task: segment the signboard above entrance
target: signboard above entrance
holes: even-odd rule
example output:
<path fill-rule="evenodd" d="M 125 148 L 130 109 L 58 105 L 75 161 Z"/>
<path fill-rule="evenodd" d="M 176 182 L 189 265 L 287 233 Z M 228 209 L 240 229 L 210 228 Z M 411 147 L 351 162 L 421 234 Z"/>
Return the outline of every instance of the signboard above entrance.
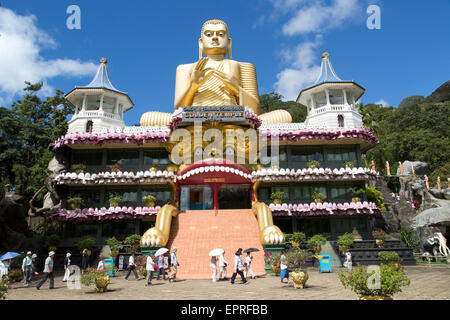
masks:
<path fill-rule="evenodd" d="M 234 106 L 187 106 L 183 108 L 182 115 L 182 122 L 193 122 L 197 121 L 201 122 L 224 121 L 230 122 L 231 121 L 245 121 L 245 107 L 233 105 Z"/>

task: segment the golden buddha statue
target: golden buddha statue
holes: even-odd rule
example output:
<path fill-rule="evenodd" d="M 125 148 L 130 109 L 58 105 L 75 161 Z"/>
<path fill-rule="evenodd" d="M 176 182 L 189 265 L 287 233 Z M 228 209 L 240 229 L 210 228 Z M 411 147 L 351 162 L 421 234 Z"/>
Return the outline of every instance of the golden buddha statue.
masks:
<path fill-rule="evenodd" d="M 210 106 L 233 105 L 243 105 L 251 109 L 258 116 L 260 112 L 260 104 L 257 83 L 256 71 L 253 64 L 231 60 L 232 43 L 227 26 L 222 20 L 208 20 L 203 24 L 199 41 L 199 59 L 196 63 L 178 65 L 176 72 L 175 97 L 174 105 L 175 110 L 187 106 Z M 147 112 L 141 116 L 141 126 L 164 125 L 170 123 L 170 114 L 165 114 L 158 112 Z M 293 120 L 286 110 L 277 110 L 260 116 L 263 124 L 274 123 L 289 123 Z M 228 59 L 225 58 L 228 53 Z"/>

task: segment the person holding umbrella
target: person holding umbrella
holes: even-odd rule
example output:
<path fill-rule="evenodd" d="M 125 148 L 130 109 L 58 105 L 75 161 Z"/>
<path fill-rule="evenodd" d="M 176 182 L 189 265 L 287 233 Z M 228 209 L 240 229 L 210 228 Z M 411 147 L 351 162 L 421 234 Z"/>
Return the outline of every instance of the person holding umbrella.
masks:
<path fill-rule="evenodd" d="M 245 270 L 244 275 L 247 279 L 247 274 L 250 273 L 252 278 L 253 279 L 257 278 L 256 277 L 253 272 L 251 267 L 251 263 L 253 258 L 251 255 L 252 252 L 257 252 L 260 250 L 256 248 L 250 248 L 245 250 L 244 249 L 244 253 L 247 253 L 247 255 L 245 259 Z"/>
<path fill-rule="evenodd" d="M 2 278 L 4 276 L 8 277 L 10 266 L 11 259 L 21 254 L 14 252 L 7 252 L 7 253 L 0 257 L 0 261 L 2 262 L 1 269 L 1 274 Z"/>
<path fill-rule="evenodd" d="M 167 252 L 170 251 L 166 248 L 159 248 L 155 253 L 155 257 L 158 257 L 158 269 L 157 280 L 160 280 L 160 276 L 163 275 L 163 280 L 166 280 L 165 268 L 164 257 L 163 255 Z"/>
<path fill-rule="evenodd" d="M 37 290 L 40 290 L 40 288 L 44 282 L 48 279 L 50 279 L 50 284 L 49 289 L 54 289 L 54 285 L 53 268 L 53 260 L 55 253 L 54 251 L 50 251 L 48 256 L 45 261 L 45 264 L 43 273 L 44 273 L 43 277 L 41 281 L 37 286 Z"/>
<path fill-rule="evenodd" d="M 212 275 L 211 280 L 212 278 L 212 282 L 216 282 L 217 272 L 217 256 L 218 256 L 224 253 L 224 250 L 220 248 L 215 248 L 209 252 L 209 255 L 211 258 L 210 262 L 210 266 L 213 272 Z"/>
<path fill-rule="evenodd" d="M 23 281 L 24 286 L 26 287 L 30 284 L 28 284 L 29 280 L 27 280 L 31 277 L 32 269 L 32 260 L 31 255 L 32 257 L 32 252 L 30 251 L 28 251 L 22 263 Z"/>
<path fill-rule="evenodd" d="M 242 248 L 239 248 L 237 252 L 235 253 L 234 262 L 234 272 L 231 278 L 231 284 L 234 284 L 237 274 L 239 274 L 244 284 L 248 282 L 247 281 L 243 273 L 244 269 L 241 258 L 242 252 Z"/>

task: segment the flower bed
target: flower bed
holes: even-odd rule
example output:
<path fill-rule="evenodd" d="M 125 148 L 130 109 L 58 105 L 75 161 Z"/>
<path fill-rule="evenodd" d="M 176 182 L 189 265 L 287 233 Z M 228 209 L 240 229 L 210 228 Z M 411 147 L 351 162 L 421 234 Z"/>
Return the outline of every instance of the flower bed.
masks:
<path fill-rule="evenodd" d="M 318 168 L 310 169 L 312 168 L 294 170 L 296 169 L 271 169 L 273 168 L 264 169 L 252 172 L 252 182 L 261 181 L 275 181 L 279 180 L 283 181 L 290 180 L 294 181 L 307 180 L 334 179 L 339 180 L 354 179 L 375 180 L 380 178 L 380 175 L 374 170 L 360 167 L 358 168 L 342 168 L 338 169 L 322 168 Z"/>
<path fill-rule="evenodd" d="M 333 215 L 373 215 L 380 214 L 381 210 L 372 202 L 369 203 L 365 201 L 363 203 L 359 202 L 355 203 L 333 203 L 327 202 L 321 203 L 299 204 L 278 204 L 276 205 L 272 203 L 269 206 L 274 216 L 310 216 Z"/>
<path fill-rule="evenodd" d="M 58 209 L 51 213 L 50 217 L 58 221 L 89 221 L 110 220 L 133 219 L 142 219 L 156 216 L 160 208 L 159 205 L 155 207 L 118 207 L 114 208 L 112 207 L 108 208 L 103 207 L 99 209 L 97 208 L 76 209 L 71 211 L 64 209 Z"/>
<path fill-rule="evenodd" d="M 116 183 L 144 183 L 148 182 L 155 183 L 166 183 L 175 182 L 176 177 L 176 173 L 158 170 L 157 172 L 147 170 L 146 172 L 140 171 L 135 173 L 131 172 L 114 172 L 88 173 L 81 173 L 77 174 L 74 172 L 61 173 L 53 179 L 53 182 L 57 184 L 93 184 Z"/>
<path fill-rule="evenodd" d="M 65 145 L 83 144 L 87 144 L 99 146 L 112 143 L 123 144 L 131 144 L 142 145 L 146 143 L 161 143 L 168 142 L 169 138 L 169 131 L 160 130 L 162 131 L 151 131 L 133 134 L 127 134 L 123 132 L 105 133 L 70 133 L 65 135 L 54 142 L 52 149 L 55 150 Z"/>
<path fill-rule="evenodd" d="M 369 130 L 360 128 L 348 129 L 343 128 L 338 130 L 314 129 L 298 129 L 290 130 L 274 128 L 265 128 L 260 131 L 260 136 L 267 137 L 268 141 L 273 136 L 278 136 L 280 140 L 290 141 L 293 142 L 301 140 L 332 140 L 353 138 L 362 139 L 366 140 L 372 144 L 376 144 L 378 140 Z"/>

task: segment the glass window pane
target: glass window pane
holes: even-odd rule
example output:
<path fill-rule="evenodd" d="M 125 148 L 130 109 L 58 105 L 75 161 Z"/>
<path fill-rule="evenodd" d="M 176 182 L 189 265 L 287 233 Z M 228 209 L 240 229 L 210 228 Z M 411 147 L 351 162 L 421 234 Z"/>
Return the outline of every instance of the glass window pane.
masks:
<path fill-rule="evenodd" d="M 326 93 L 324 92 L 325 91 L 321 92 L 314 94 L 314 97 L 316 108 L 319 108 L 326 105 L 327 101 L 326 97 Z"/>
<path fill-rule="evenodd" d="M 344 100 L 343 91 L 341 90 L 329 90 L 329 93 L 330 103 L 336 105 L 336 104 L 340 105 L 344 104 Z"/>

